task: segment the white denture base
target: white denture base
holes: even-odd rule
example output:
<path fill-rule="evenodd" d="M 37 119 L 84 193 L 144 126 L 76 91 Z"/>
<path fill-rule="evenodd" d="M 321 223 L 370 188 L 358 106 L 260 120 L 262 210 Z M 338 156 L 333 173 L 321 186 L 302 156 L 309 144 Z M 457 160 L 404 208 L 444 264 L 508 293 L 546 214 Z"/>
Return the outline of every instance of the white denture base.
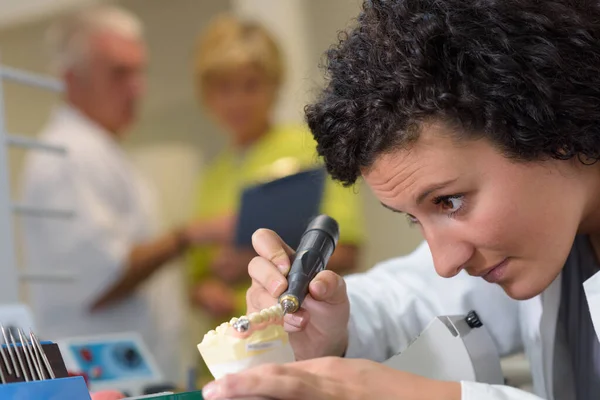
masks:
<path fill-rule="evenodd" d="M 263 352 L 257 355 L 239 360 L 226 363 L 208 365 L 209 370 L 215 379 L 219 379 L 228 374 L 238 373 L 250 368 L 265 364 L 283 364 L 293 362 L 296 360 L 292 349 L 289 343 L 283 344 L 280 340 L 279 343 L 274 345 L 269 351 Z"/>
<path fill-rule="evenodd" d="M 290 343 L 289 338 L 283 327 L 283 312 L 280 306 L 276 305 L 257 313 L 253 313 L 246 317 L 251 322 L 247 332 L 237 332 L 233 327 L 238 318 L 222 324 L 214 330 L 207 333 L 197 348 L 213 376 L 217 379 L 225 375 L 239 372 L 259 365 L 271 363 L 282 364 L 296 361 Z"/>

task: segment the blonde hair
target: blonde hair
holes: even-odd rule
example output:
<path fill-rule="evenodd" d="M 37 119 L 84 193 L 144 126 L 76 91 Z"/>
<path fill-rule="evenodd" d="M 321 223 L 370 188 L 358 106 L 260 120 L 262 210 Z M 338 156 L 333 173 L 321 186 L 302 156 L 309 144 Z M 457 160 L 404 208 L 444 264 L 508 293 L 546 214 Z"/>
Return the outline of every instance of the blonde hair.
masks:
<path fill-rule="evenodd" d="M 100 31 L 108 31 L 129 39 L 141 40 L 143 35 L 143 27 L 139 19 L 131 13 L 118 7 L 109 5 L 99 5 L 78 10 L 60 19 L 50 27 L 46 35 L 46 40 L 52 61 L 53 71 L 60 74 L 71 68 L 80 66 L 89 54 L 89 40 L 92 35 Z"/>
<path fill-rule="evenodd" d="M 254 22 L 242 20 L 228 15 L 221 15 L 213 20 L 212 22 L 199 38 L 194 60 L 194 69 L 195 77 L 199 87 L 203 88 L 212 77 L 228 72 L 236 68 L 251 65 L 259 67 L 276 86 L 280 86 L 284 77 L 284 70 L 282 54 L 276 41 L 268 30 L 259 24 Z"/>

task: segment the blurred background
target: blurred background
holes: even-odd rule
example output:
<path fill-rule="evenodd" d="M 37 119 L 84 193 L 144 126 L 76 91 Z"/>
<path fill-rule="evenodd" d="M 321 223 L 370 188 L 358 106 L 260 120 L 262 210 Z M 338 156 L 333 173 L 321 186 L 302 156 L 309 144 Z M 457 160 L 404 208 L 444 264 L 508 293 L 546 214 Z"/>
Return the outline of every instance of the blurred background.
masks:
<path fill-rule="evenodd" d="M 356 0 L 230 0 L 125 0 L 112 3 L 134 12 L 143 21 L 149 52 L 147 79 L 148 90 L 144 100 L 141 118 L 125 141 L 126 149 L 156 183 L 162 203 L 162 216 L 166 225 L 184 220 L 189 214 L 195 183 L 204 166 L 225 143 L 225 135 L 215 135 L 216 128 L 199 106 L 192 81 L 192 63 L 193 51 L 198 35 L 213 17 L 219 13 L 228 12 L 261 21 L 278 39 L 286 57 L 287 76 L 279 100 L 276 119 L 302 122 L 304 105 L 313 98 L 324 77 L 319 67 L 324 51 L 337 39 L 338 32 L 348 26 L 359 11 L 360 2 Z M 0 57 L 2 64 L 39 73 L 49 73 L 49 63 L 44 42 L 45 30 L 60 14 L 86 4 L 101 3 L 93 0 L 1 0 L 0 5 Z M 367 268 L 384 259 L 409 252 L 421 239 L 418 229 L 410 228 L 402 216 L 392 214 L 379 205 L 367 188 L 360 185 L 356 189 L 364 199 L 364 211 L 366 218 L 366 242 L 361 253 L 360 268 Z M 8 131 L 26 135 L 35 135 L 46 122 L 59 96 L 8 82 L 4 90 Z M 24 152 L 12 149 L 9 154 L 13 193 L 17 193 Z"/>
<path fill-rule="evenodd" d="M 147 74 L 147 92 L 144 97 L 141 115 L 124 142 L 125 149 L 137 166 L 151 179 L 158 190 L 161 205 L 160 214 L 162 226 L 174 226 L 187 220 L 193 207 L 197 181 L 218 152 L 226 145 L 226 136 L 217 134 L 220 128 L 213 123 L 199 104 L 193 78 L 193 58 L 198 36 L 215 15 L 226 13 L 257 21 L 269 30 L 279 42 L 285 59 L 286 75 L 276 106 L 275 121 L 303 123 L 303 105 L 313 100 L 323 82 L 323 73 L 319 67 L 326 49 L 337 40 L 339 31 L 350 25 L 359 11 L 359 0 L 124 0 L 110 2 L 134 13 L 142 22 L 149 55 Z M 44 42 L 46 30 L 60 16 L 77 8 L 104 2 L 97 0 L 0 0 L 0 62 L 4 65 L 40 74 L 50 74 L 48 54 Z M 359 254 L 358 269 L 365 270 L 382 260 L 408 253 L 422 240 L 418 228 L 410 228 L 404 217 L 385 210 L 365 186 L 358 184 L 354 190 L 363 200 L 362 211 L 365 222 L 365 240 Z M 33 137 L 42 129 L 60 99 L 58 95 L 8 82 L 3 86 L 7 132 Z M 181 371 L 194 364 L 197 353 L 193 350 L 209 326 L 195 325 L 196 318 L 189 318 L 191 326 L 186 327 L 187 338 L 181 343 Z M 11 192 L 15 201 L 20 191 L 26 151 L 12 148 L 8 152 Z M 19 217 L 15 217 L 15 243 L 22 254 L 22 225 Z M 175 269 L 185 261 L 175 260 Z"/>

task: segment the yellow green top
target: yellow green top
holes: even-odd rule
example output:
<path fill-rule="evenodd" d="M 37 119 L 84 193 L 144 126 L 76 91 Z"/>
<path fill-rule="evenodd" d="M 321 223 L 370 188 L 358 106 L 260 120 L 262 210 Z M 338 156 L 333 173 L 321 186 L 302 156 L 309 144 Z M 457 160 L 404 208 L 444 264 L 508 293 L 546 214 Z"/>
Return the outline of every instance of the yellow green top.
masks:
<path fill-rule="evenodd" d="M 196 207 L 195 216 L 200 219 L 209 219 L 234 213 L 239 209 L 240 196 L 244 188 L 250 185 L 269 181 L 304 170 L 317 167 L 322 164 L 316 153 L 316 143 L 308 130 L 301 126 L 276 126 L 242 154 L 238 153 L 233 149 L 224 150 L 204 173 L 199 184 L 195 203 Z M 340 227 L 340 244 L 360 244 L 363 239 L 362 203 L 358 194 L 351 188 L 347 188 L 327 177 L 321 208 L 321 212 L 336 219 Z M 194 248 L 190 253 L 188 267 L 190 284 L 194 284 L 210 277 L 210 265 L 218 249 L 212 245 Z M 249 282 L 240 284 L 236 289 L 237 297 L 237 306 L 236 315 L 245 314 L 245 295 Z"/>

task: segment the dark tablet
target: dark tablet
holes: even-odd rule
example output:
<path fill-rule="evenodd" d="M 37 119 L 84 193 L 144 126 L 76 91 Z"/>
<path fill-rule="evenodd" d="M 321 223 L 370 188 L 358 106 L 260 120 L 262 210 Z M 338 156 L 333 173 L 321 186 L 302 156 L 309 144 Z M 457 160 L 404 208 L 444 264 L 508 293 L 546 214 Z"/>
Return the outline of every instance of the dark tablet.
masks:
<path fill-rule="evenodd" d="M 288 245 L 295 249 L 299 244 L 302 235 L 311 219 L 320 214 L 321 204 L 324 190 L 326 173 L 324 169 L 320 168 L 305 171 L 266 183 L 246 188 L 242 193 L 235 240 L 235 245 L 239 247 L 251 247 L 252 243 L 251 238 L 253 233 L 260 228 L 268 228 L 278 233 Z"/>

